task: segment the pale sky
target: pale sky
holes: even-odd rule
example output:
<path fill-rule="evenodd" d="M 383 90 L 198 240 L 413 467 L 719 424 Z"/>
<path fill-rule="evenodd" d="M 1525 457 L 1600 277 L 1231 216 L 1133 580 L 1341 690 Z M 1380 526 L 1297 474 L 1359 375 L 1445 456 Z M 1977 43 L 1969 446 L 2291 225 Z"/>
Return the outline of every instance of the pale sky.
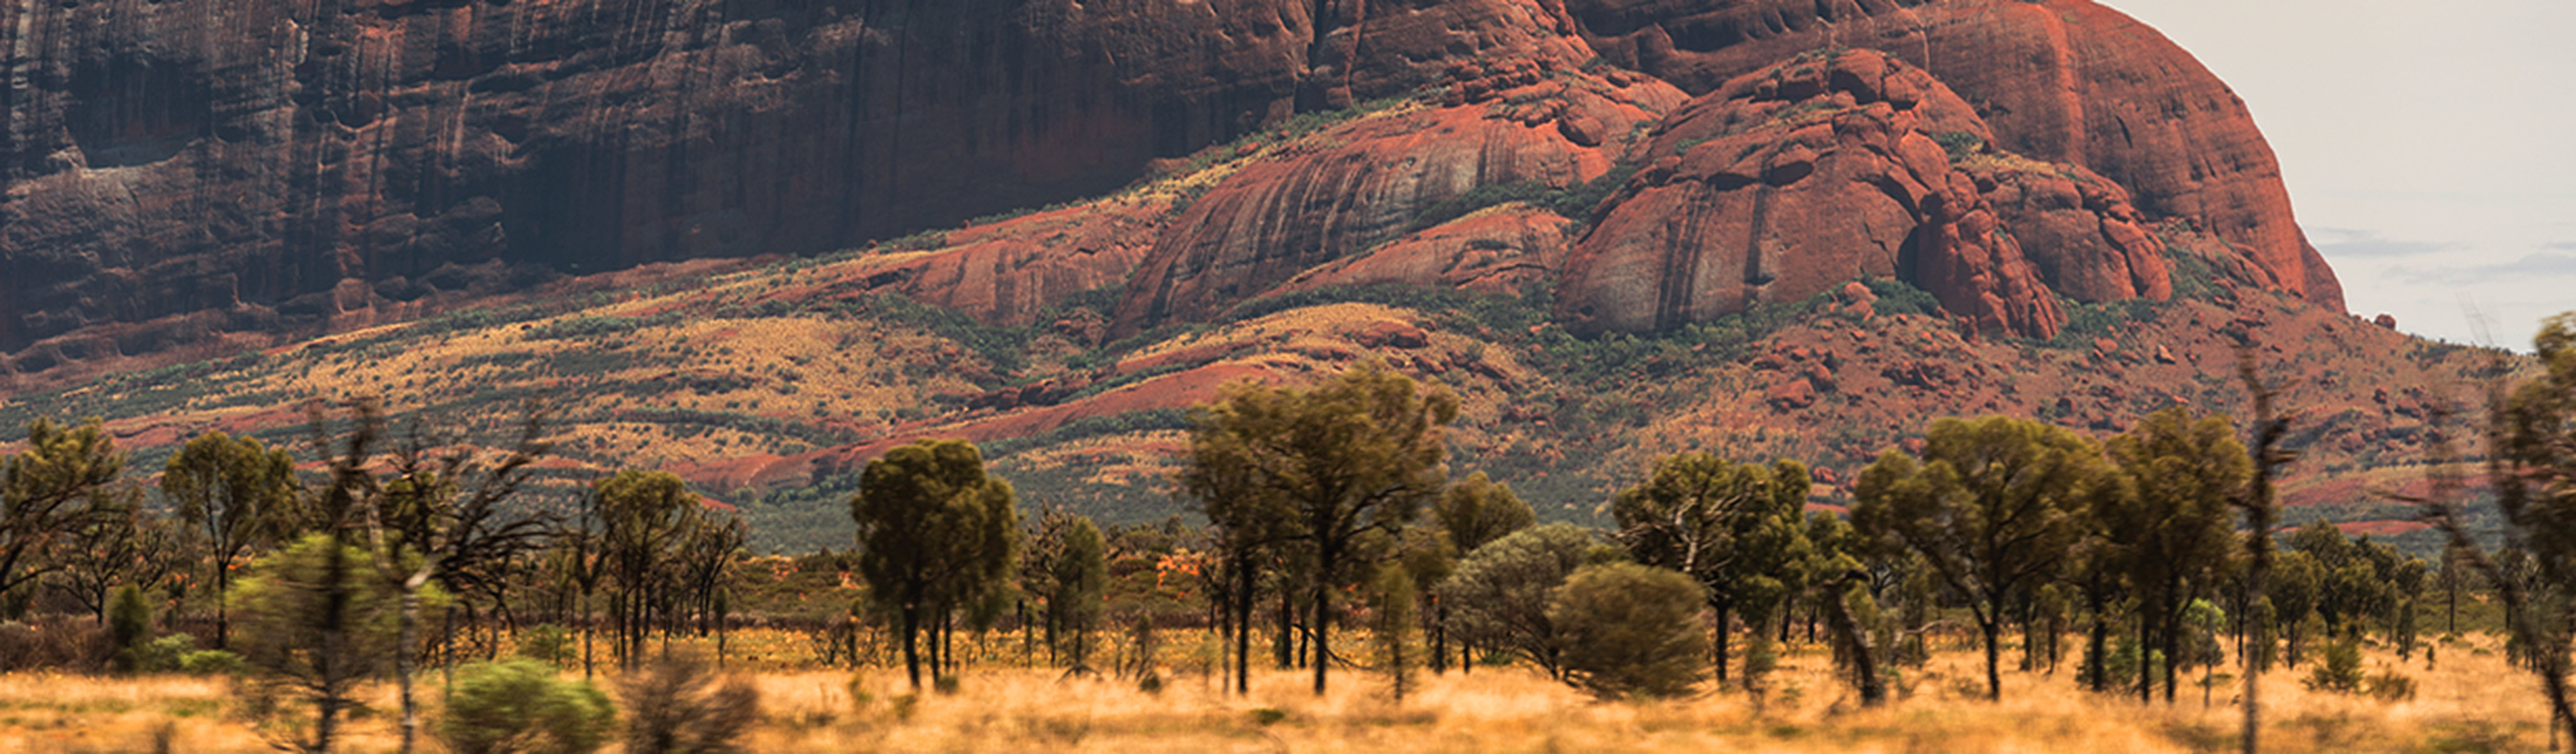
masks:
<path fill-rule="evenodd" d="M 2097 0 L 2153 26 L 2193 54 L 2244 100 L 2280 161 L 2299 223 L 2338 273 L 2353 314 L 2393 313 L 2404 331 L 2454 342 L 2500 345 L 2527 352 L 2541 317 L 2576 309 L 2576 39 L 2576 0 Z"/>

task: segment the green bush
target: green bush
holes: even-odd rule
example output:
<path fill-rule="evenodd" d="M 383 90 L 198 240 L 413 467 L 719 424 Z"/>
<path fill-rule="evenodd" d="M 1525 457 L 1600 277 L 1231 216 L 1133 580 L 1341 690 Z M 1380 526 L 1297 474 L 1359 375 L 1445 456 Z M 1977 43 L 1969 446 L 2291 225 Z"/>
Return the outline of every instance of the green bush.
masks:
<path fill-rule="evenodd" d="M 1689 693 L 1706 665 L 1707 637 L 1697 619 L 1706 595 L 1700 584 L 1678 572 L 1631 563 L 1588 565 L 1574 572 L 1557 591 L 1547 615 L 1566 639 L 1564 665 L 1570 680 L 1601 698 L 1672 697 Z"/>
<path fill-rule="evenodd" d="M 565 754 L 596 751 L 605 743 L 615 723 L 615 711 L 606 694 L 587 683 L 556 680 L 553 666 L 530 660 L 470 663 L 459 668 L 437 731 L 450 750 L 462 754 L 513 752 Z"/>
<path fill-rule="evenodd" d="M 142 653 L 151 637 L 153 612 L 138 588 L 129 584 L 115 590 L 107 609 L 107 620 L 113 656 L 112 663 L 118 673 L 132 673 L 144 670 Z"/>
<path fill-rule="evenodd" d="M 218 650 L 187 651 L 179 657 L 177 668 L 180 672 L 192 675 L 241 675 L 248 667 L 241 656 L 228 651 Z"/>

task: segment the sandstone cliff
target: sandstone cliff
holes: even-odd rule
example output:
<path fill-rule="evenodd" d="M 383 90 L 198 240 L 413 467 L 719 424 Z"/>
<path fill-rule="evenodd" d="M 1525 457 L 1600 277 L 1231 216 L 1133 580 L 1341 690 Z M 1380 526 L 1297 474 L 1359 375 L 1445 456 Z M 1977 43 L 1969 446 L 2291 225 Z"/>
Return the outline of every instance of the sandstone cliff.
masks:
<path fill-rule="evenodd" d="M 2342 308 L 2341 285 L 2295 223 L 2276 160 L 2241 100 L 2196 60 L 2153 29 L 2109 8 L 2081 0 L 1567 0 L 1567 8 L 1599 53 L 1611 61 L 1660 77 L 1696 93 L 1808 50 L 1841 46 L 1879 48 L 1931 73 L 1976 107 L 2004 149 L 2037 159 L 2079 165 L 2127 188 L 2144 214 L 2188 219 L 2250 253 L 2266 282 L 2331 308 Z"/>
<path fill-rule="evenodd" d="M 2338 304 L 2333 276 L 2298 235 L 2268 149 L 2228 90 L 2153 30 L 2081 0 L 2018 1 L 1340 0 L 951 0 L 943 3 L 872 0 L 97 0 L 72 4 L 0 0 L 10 79 L 0 110 L 0 376 L 264 345 L 285 336 L 405 319 L 549 279 L 659 261 L 825 252 L 993 212 L 1103 193 L 1154 174 L 1155 166 L 1294 115 L 1405 94 L 1424 105 L 1350 133 L 1349 142 L 1246 168 L 1180 212 L 1051 219 L 959 235 L 959 245 L 875 286 L 1014 323 L 1073 293 L 1126 285 L 1119 326 L 1206 316 L 1291 281 L 1389 281 L 1506 288 L 1636 238 L 1642 204 L 1572 254 L 1522 233 L 1471 240 L 1465 230 L 1403 241 L 1422 209 L 1479 187 L 1522 184 L 1569 187 L 1623 164 L 1665 161 L 1643 137 L 1688 98 L 1811 49 L 1877 47 L 1957 90 L 1981 138 L 2046 170 L 1988 166 L 1906 173 L 1927 191 L 1906 211 L 1962 262 L 1918 279 L 1980 327 L 2049 332 L 2046 286 L 2082 301 L 2162 294 L 2147 221 L 2185 217 L 2247 249 L 2256 282 Z M 1897 270 L 1895 259 L 1791 268 L 1778 259 L 1743 269 L 1706 268 L 1726 284 L 1633 279 L 1576 306 L 1625 311 L 1651 285 L 1654 316 L 1603 314 L 1631 326 L 1709 315 L 1853 270 Z M 1819 216 L 1795 219 L 1787 206 L 1761 213 L 1781 243 L 1819 249 L 1825 237 L 1876 243 L 1907 232 Z M 1763 149 L 1761 160 L 1816 151 L 1815 169 L 1890 172 L 1830 155 L 1808 133 Z M 1451 269 L 1497 243 L 1513 248 L 1505 278 Z M 1639 184 L 1630 194 L 1697 218 L 1738 212 L 1666 195 Z M 1871 198 L 1839 190 L 1809 192 L 1815 213 Z M 1888 155 L 1903 153 L 1909 127 L 1881 119 Z M 1729 175 L 1712 157 L 1679 166 Z"/>

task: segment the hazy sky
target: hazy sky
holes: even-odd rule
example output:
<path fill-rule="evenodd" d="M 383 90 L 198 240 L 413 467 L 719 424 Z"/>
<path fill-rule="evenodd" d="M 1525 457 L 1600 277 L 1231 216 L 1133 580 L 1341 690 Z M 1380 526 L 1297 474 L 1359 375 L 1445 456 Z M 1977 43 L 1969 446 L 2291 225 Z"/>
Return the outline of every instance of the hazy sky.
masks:
<path fill-rule="evenodd" d="M 2280 161 L 2298 221 L 2342 279 L 2351 311 L 2364 316 L 2392 312 L 2405 331 L 2456 342 L 2490 343 L 2527 351 L 2541 317 L 2576 309 L 2576 39 L 2576 0 L 2097 0 L 2152 25 L 2197 57 L 2245 101 Z"/>

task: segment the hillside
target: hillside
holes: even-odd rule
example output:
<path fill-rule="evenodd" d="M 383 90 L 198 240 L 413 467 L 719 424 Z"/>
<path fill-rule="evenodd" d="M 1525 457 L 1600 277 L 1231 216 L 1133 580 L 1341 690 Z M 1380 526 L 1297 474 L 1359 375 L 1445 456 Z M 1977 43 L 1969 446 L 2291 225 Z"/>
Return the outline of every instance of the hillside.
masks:
<path fill-rule="evenodd" d="M 2492 353 L 2421 341 L 2344 313 L 2332 272 L 2298 232 L 2268 148 L 2227 88 L 2149 28 L 2085 0 L 1759 3 L 1713 12 L 1689 3 L 1499 0 L 1377 7 L 1229 1 L 1184 19 L 1149 4 L 1031 4 L 1018 16 L 959 7 L 899 18 L 829 2 L 798 10 L 691 2 L 655 20 L 609 23 L 557 3 L 401 5 L 318 23 L 306 8 L 250 7 L 227 24 L 316 23 L 311 39 L 446 40 L 380 48 L 390 79 L 319 66 L 236 93 L 268 110 L 100 109 L 80 102 L 162 102 L 167 90 L 74 78 L 12 122 L 69 119 L 70 147 L 11 132 L 0 319 L 0 422 L 101 416 L 147 471 L 187 436 L 213 428 L 301 447 L 308 403 L 374 394 L 429 443 L 483 443 L 534 409 L 557 435 L 546 495 L 619 467 L 669 468 L 752 519 L 764 550 L 849 545 L 845 500 L 862 463 L 891 445 L 934 435 L 976 439 L 1028 499 L 1124 522 L 1186 513 L 1165 482 L 1191 408 L 1232 380 L 1295 381 L 1370 360 L 1459 392 L 1468 408 L 1452 437 L 1454 471 L 1487 470 L 1555 518 L 1582 520 L 1656 455 L 1687 449 L 1804 460 L 1820 470 L 1816 504 L 1840 505 L 1858 468 L 1943 415 L 2031 415 L 2100 434 L 2172 405 L 2244 416 L 2235 348 L 2249 344 L 2294 411 L 2293 522 L 2318 515 L 2399 537 L 2413 525 L 2369 493 L 2416 481 L 2443 397 L 2489 367 Z M 67 41 L 157 39 L 178 81 L 277 62 L 171 29 L 205 0 L 173 0 L 110 25 L 88 7 L 22 9 L 60 64 L 123 82 L 134 49 Z M 315 151 L 329 179 L 264 172 L 277 157 Z M 952 65 L 882 66 L 910 50 Z"/>

